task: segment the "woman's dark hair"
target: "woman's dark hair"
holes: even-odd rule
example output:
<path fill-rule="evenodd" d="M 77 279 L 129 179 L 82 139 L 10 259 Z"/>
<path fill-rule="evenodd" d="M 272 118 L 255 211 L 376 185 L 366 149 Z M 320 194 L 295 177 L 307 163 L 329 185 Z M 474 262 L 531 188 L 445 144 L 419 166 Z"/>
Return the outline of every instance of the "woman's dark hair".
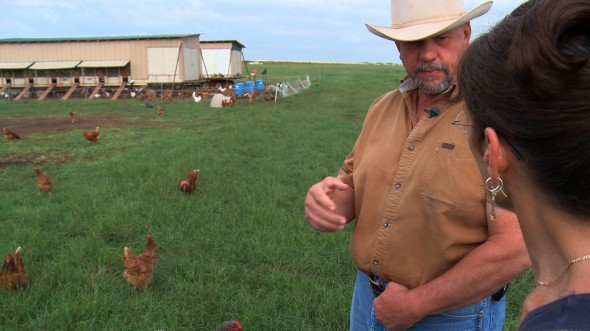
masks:
<path fill-rule="evenodd" d="M 590 216 L 590 0 L 532 0 L 524 3 L 485 34 L 475 40 L 468 48 L 462 58 L 458 71 L 458 79 L 461 95 L 464 100 L 473 125 L 472 138 L 477 141 L 482 140 L 484 127 L 492 127 L 503 140 L 521 153 L 530 175 L 544 193 L 563 209 L 578 215 Z"/>

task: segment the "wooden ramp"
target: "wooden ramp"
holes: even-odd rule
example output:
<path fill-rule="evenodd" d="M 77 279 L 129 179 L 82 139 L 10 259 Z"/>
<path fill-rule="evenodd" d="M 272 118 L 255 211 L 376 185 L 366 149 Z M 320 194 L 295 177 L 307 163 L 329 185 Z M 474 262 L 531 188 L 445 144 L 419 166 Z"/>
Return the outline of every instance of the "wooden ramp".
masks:
<path fill-rule="evenodd" d="M 51 91 L 52 91 L 54 87 L 55 89 L 56 83 L 52 83 L 52 84 L 48 86 L 46 90 L 38 97 L 39 102 L 40 101 L 44 100 Z"/>
<path fill-rule="evenodd" d="M 12 84 L 8 83 L 10 84 L 7 84 L 1 87 L 0 89 L 0 93 L 2 93 L 6 91 L 10 86 Z"/>
<path fill-rule="evenodd" d="M 114 94 L 111 99 L 112 100 L 117 100 L 120 95 L 123 91 L 127 83 L 123 82 Z"/>
<path fill-rule="evenodd" d="M 104 84 L 105 83 L 99 83 L 95 88 L 91 94 L 88 98 L 88 100 L 92 100 L 94 99 L 96 94 L 100 91 Z"/>
<path fill-rule="evenodd" d="M 30 83 L 24 88 L 20 91 L 14 99 L 14 101 L 18 101 L 19 100 L 33 87 L 33 83 Z"/>
<path fill-rule="evenodd" d="M 79 85 L 79 83 L 74 83 L 66 93 L 60 100 L 67 100 L 75 91 Z"/>

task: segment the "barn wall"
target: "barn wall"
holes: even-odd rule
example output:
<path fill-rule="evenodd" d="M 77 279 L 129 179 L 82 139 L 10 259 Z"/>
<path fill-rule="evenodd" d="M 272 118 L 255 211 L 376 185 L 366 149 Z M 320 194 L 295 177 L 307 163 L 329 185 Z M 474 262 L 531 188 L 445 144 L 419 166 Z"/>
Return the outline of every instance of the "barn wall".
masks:
<path fill-rule="evenodd" d="M 239 50 L 232 50 L 231 53 L 231 58 L 230 71 L 233 77 L 234 76 L 242 76 L 242 53 L 241 49 Z"/>
<path fill-rule="evenodd" d="M 194 36 L 196 37 L 184 38 L 182 41 L 183 53 L 181 59 L 180 68 L 183 68 L 183 81 L 190 81 L 199 80 L 202 71 L 201 64 L 202 59 L 200 53 L 200 41 L 199 36 Z"/>
<path fill-rule="evenodd" d="M 230 73 L 230 65 L 231 51 L 228 49 L 202 49 L 203 61 L 203 73 L 204 77 L 216 77 L 221 74 L 225 77 Z"/>
<path fill-rule="evenodd" d="M 200 46 L 203 54 L 203 60 L 207 68 L 207 72 L 209 76 L 220 73 L 226 76 L 234 77 L 242 75 L 242 46 L 238 42 L 232 41 L 209 41 L 207 42 L 201 42 Z M 207 74 L 203 68 L 203 75 Z"/>

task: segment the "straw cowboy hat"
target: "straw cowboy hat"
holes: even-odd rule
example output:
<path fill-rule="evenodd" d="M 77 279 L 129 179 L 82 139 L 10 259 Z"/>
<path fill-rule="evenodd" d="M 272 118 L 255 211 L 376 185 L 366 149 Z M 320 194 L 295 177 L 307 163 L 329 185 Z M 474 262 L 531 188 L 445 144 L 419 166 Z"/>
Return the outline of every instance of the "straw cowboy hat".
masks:
<path fill-rule="evenodd" d="M 366 25 L 369 30 L 376 35 L 384 38 L 396 41 L 415 41 L 425 39 L 449 31 L 466 23 L 475 18 L 484 14 L 491 8 L 493 1 L 489 0 L 467 12 L 465 8 L 464 0 L 391 0 L 391 9 L 392 23 L 391 27 L 385 27 L 367 24 Z"/>

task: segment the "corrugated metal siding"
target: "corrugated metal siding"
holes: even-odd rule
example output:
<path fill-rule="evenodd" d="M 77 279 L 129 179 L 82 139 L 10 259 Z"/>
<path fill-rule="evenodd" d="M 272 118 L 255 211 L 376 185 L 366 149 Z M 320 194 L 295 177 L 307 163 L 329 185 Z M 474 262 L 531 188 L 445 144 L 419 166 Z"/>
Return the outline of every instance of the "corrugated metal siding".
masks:
<path fill-rule="evenodd" d="M 199 79 L 200 71 L 200 62 L 199 60 L 200 56 L 198 48 L 194 48 L 184 47 L 183 50 L 183 63 L 182 67 L 184 68 L 184 72 L 183 76 L 185 81 L 194 81 Z"/>
<path fill-rule="evenodd" d="M 148 70 L 147 49 L 151 47 L 180 47 L 181 43 L 189 45 L 193 48 L 199 49 L 199 38 L 197 34 L 192 36 L 183 38 L 149 39 L 150 38 L 131 40 L 102 40 L 55 42 L 26 42 L 10 43 L 0 42 L 0 62 L 47 61 L 70 61 L 74 60 L 106 61 L 126 59 L 130 60 L 131 79 L 148 82 Z M 180 67 L 177 74 L 181 82 L 189 68 L 184 68 L 184 59 L 181 52 Z M 200 71 L 200 58 L 195 72 L 192 76 L 197 75 Z M 174 76 L 174 70 L 169 75 Z"/>
<path fill-rule="evenodd" d="M 147 49 L 148 69 L 148 82 L 153 83 L 179 82 L 180 78 L 178 75 L 178 68 L 179 48 L 175 47 L 150 47 Z"/>
<path fill-rule="evenodd" d="M 221 42 L 217 43 L 202 43 L 201 45 L 201 49 L 232 49 L 232 45 L 234 45 L 230 42 Z"/>
<path fill-rule="evenodd" d="M 209 77 L 217 77 L 216 75 L 220 74 L 226 77 L 230 72 L 230 65 L 231 51 L 228 49 L 202 49 L 203 56 L 204 68 L 203 74 Z"/>
<path fill-rule="evenodd" d="M 242 54 L 241 50 L 232 50 L 231 62 L 231 66 L 230 68 L 232 76 L 241 76 L 242 74 Z"/>

